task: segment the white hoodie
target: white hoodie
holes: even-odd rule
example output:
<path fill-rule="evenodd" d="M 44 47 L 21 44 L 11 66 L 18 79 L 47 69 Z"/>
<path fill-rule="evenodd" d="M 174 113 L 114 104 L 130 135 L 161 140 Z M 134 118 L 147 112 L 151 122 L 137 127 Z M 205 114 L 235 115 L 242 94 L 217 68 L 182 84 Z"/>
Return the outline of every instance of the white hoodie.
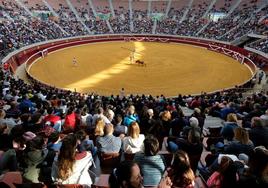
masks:
<path fill-rule="evenodd" d="M 142 151 L 142 153 L 144 149 L 144 145 L 143 142 L 145 138 L 146 137 L 142 134 L 140 134 L 138 138 L 133 139 L 133 138 L 129 136 L 124 138 L 123 141 L 123 149 L 125 153 L 136 153 Z"/>

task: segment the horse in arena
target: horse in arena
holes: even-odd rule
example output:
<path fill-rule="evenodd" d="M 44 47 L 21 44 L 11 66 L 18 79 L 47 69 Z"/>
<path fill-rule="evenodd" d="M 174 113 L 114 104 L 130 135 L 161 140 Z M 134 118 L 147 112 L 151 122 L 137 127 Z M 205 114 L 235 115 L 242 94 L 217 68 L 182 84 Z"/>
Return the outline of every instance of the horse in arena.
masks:
<path fill-rule="evenodd" d="M 135 63 L 142 66 L 146 66 L 145 62 L 140 60 L 136 60 Z"/>

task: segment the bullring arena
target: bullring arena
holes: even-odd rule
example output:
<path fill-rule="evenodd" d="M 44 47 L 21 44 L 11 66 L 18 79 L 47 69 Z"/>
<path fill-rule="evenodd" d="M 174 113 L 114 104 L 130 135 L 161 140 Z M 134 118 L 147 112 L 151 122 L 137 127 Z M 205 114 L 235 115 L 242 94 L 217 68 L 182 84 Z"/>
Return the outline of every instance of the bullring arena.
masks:
<path fill-rule="evenodd" d="M 8 187 L 77 188 L 176 188 L 259 188 L 268 187 L 268 0 L 0 0 L 0 188 Z"/>
<path fill-rule="evenodd" d="M 139 94 L 151 94 L 155 96 L 162 94 L 166 96 L 175 96 L 178 94 L 199 94 L 202 92 L 211 92 L 240 85 L 248 80 L 252 77 L 252 71 L 249 67 L 230 57 L 210 50 L 206 48 L 187 44 L 163 42 L 164 38 L 162 42 L 122 41 L 101 42 L 81 45 L 59 49 L 36 61 L 29 67 L 29 74 L 36 79 L 46 84 L 60 88 L 81 92 L 81 93 L 94 92 L 98 93 L 102 95 L 119 94 L 120 88 L 125 88 L 126 93 Z M 140 60 L 144 61 L 146 66 L 141 66 L 130 61 L 130 53 L 135 48 L 135 61 Z M 72 60 L 75 56 L 78 65 L 73 65 Z"/>

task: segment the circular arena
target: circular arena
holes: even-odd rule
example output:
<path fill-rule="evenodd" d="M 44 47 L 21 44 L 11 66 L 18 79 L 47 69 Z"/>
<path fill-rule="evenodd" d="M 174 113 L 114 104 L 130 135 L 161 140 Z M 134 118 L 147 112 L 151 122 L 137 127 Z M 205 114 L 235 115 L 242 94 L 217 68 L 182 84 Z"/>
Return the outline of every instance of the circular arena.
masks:
<path fill-rule="evenodd" d="M 208 93 L 240 85 L 248 81 L 253 75 L 251 68 L 228 56 L 213 51 L 207 50 L 207 48 L 186 44 L 161 42 L 120 42 L 100 42 L 65 48 L 57 50 L 43 58 L 38 59 L 29 69 L 29 74 L 36 79 L 49 85 L 78 92 L 85 93 L 95 92 L 102 95 L 118 94 L 123 87 L 127 94 L 143 94 L 157 96 L 155 95 L 175 96 L 179 94 L 187 95 L 190 94 L 200 94 L 202 91 Z M 143 61 L 146 64 L 142 65 L 134 63 L 139 60 Z M 134 59 L 132 63 L 131 59 L 131 54 L 134 50 Z M 78 65 L 72 64 L 75 56 Z"/>

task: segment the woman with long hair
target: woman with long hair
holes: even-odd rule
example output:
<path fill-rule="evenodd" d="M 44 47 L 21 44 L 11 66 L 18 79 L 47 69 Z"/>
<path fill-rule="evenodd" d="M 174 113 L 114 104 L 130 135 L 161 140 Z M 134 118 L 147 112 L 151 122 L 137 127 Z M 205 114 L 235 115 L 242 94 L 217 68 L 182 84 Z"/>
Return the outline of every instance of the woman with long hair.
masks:
<path fill-rule="evenodd" d="M 236 165 L 231 158 L 224 156 L 221 160 L 219 169 L 213 173 L 207 181 L 207 184 L 209 188 L 229 188 L 236 187 L 237 185 L 238 180 L 237 167 Z"/>
<path fill-rule="evenodd" d="M 239 127 L 234 130 L 234 140 L 232 141 L 227 145 L 224 148 L 225 153 L 231 154 L 238 155 L 241 153 L 244 153 L 248 155 L 251 153 L 254 148 L 254 146 L 252 142 L 249 138 L 249 134 L 247 130 L 244 128 Z"/>
<path fill-rule="evenodd" d="M 221 130 L 221 135 L 226 139 L 229 141 L 231 141 L 233 139 L 234 135 L 234 129 L 238 127 L 239 127 L 238 122 L 237 115 L 233 113 L 229 113 L 227 116 L 227 120 L 228 121 L 224 122 L 224 125 Z"/>
<path fill-rule="evenodd" d="M 195 176 L 193 171 L 191 168 L 190 161 L 188 156 L 187 153 L 181 150 L 178 150 L 174 155 L 170 170 L 168 172 L 170 178 L 173 184 L 172 188 L 173 187 L 188 188 L 195 186 L 194 185 Z"/>
<path fill-rule="evenodd" d="M 124 152 L 129 153 L 136 153 L 144 150 L 144 147 L 143 142 L 145 138 L 146 137 L 142 134 L 140 134 L 140 130 L 139 126 L 137 122 L 133 121 L 129 127 L 128 130 L 128 136 L 123 139 L 123 148 Z"/>
<path fill-rule="evenodd" d="M 94 133 L 95 138 L 99 136 L 103 136 L 104 135 L 104 131 L 105 123 L 103 119 L 101 118 L 97 118 L 96 123 L 96 125 Z"/>
<path fill-rule="evenodd" d="M 62 144 L 59 155 L 55 157 L 54 162 L 52 166 L 52 178 L 55 183 L 64 184 L 82 184 L 91 185 L 92 183 L 90 176 L 88 172 L 89 167 L 92 165 L 92 157 L 91 153 L 86 151 L 79 153 L 77 151 L 77 146 L 78 142 L 76 137 L 74 134 L 70 134 L 63 139 Z"/>

